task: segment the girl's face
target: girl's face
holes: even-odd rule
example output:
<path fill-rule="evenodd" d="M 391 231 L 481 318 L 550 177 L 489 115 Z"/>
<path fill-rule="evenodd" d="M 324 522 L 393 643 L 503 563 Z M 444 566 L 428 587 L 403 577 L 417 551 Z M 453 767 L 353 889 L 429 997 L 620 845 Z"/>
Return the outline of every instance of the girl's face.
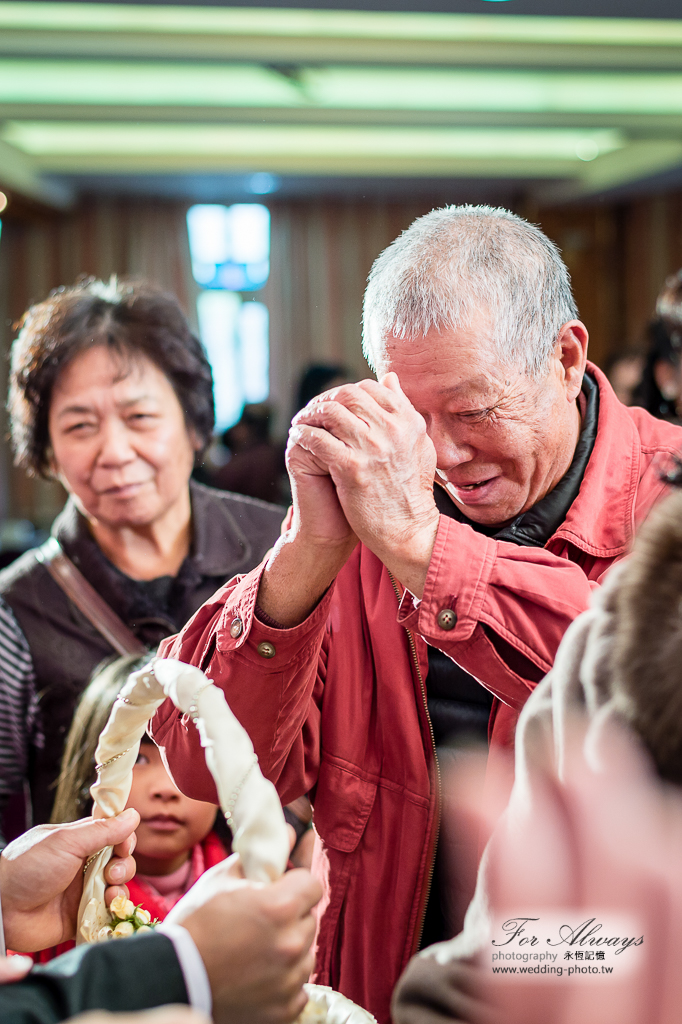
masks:
<path fill-rule="evenodd" d="M 159 751 L 153 742 L 143 740 L 134 770 L 131 792 L 126 806 L 135 808 L 141 816 L 134 856 L 141 874 L 158 875 L 170 874 L 185 863 L 193 846 L 204 839 L 213 826 L 217 809 L 216 805 L 188 798 L 179 791 L 167 773 Z"/>

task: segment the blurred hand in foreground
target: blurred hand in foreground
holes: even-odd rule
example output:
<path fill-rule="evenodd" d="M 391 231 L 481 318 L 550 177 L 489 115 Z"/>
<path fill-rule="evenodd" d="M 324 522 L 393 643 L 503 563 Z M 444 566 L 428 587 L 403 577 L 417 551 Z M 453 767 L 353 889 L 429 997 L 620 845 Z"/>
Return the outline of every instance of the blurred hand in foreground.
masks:
<path fill-rule="evenodd" d="M 299 869 L 287 872 L 281 879 L 267 886 L 251 883 L 244 879 L 238 858 L 232 857 L 205 873 L 169 914 L 167 922 L 181 924 L 191 935 L 202 957 L 210 981 L 213 1000 L 213 1016 L 216 1024 L 287 1024 L 298 1016 L 308 1000 L 303 988 L 313 967 L 311 948 L 316 924 L 312 911 L 321 896 L 321 886 L 307 871 Z"/>
<path fill-rule="evenodd" d="M 15 982 L 20 980 L 26 976 L 33 966 L 33 961 L 31 957 L 18 955 L 0 956 L 0 985 Z"/>
<path fill-rule="evenodd" d="M 112 1013 L 105 1011 L 88 1012 L 69 1019 L 68 1024 L 210 1024 L 209 1020 L 204 1014 L 189 1007 L 180 1005 L 169 1005 L 162 1007 L 135 1013 Z"/>
<path fill-rule="evenodd" d="M 494 1024 L 678 1024 L 682 1010 L 682 977 L 678 969 L 682 941 L 682 792 L 658 778 L 634 736 L 612 718 L 604 716 L 590 724 L 578 720 L 567 730 L 558 773 L 552 743 L 538 743 L 517 779 L 508 809 L 496 825 L 478 878 L 494 927 L 493 935 L 471 944 L 480 951 L 471 955 L 463 938 L 474 935 L 472 920 L 450 950 L 448 942 L 432 947 L 429 955 L 413 958 L 397 986 L 392 1013 L 397 1024 Z M 549 947 L 541 929 L 551 915 L 576 931 L 583 922 L 619 918 L 627 923 L 621 937 L 643 936 L 643 943 L 615 955 L 613 948 L 569 941 Z M 470 819 L 477 816 L 482 828 L 488 827 L 496 814 L 483 806 L 475 771 L 469 766 L 446 796 L 446 811 Z M 525 934 L 539 932 L 538 946 L 505 944 L 504 953 L 514 952 L 515 974 L 493 973 L 492 952 L 500 952 L 500 922 L 526 915 L 534 917 Z M 523 974 L 523 954 L 551 949 L 557 958 L 546 963 L 563 973 Z M 606 973 L 596 961 L 594 949 L 603 949 L 613 971 Z M 584 951 L 592 951 L 589 965 Z"/>

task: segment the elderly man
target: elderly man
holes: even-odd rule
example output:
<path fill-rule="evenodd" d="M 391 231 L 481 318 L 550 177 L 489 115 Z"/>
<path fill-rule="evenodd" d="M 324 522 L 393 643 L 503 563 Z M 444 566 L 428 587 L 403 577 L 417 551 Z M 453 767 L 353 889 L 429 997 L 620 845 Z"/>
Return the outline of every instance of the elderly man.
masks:
<path fill-rule="evenodd" d="M 253 738 L 264 772 L 276 783 L 284 802 L 310 792 L 318 838 L 313 867 L 325 887 L 316 948 L 316 980 L 332 984 L 387 1022 L 391 991 L 402 968 L 419 945 L 443 937 L 437 884 L 431 892 L 439 821 L 437 765 L 429 705 L 441 736 L 488 726 L 492 743 L 510 744 L 519 709 L 552 663 L 561 638 L 608 567 L 626 552 L 635 528 L 665 491 L 655 457 L 682 447 L 682 430 L 619 404 L 603 374 L 586 362 L 587 330 L 578 320 L 567 271 L 556 248 L 539 230 L 503 209 L 451 207 L 420 218 L 376 260 L 365 300 L 365 351 L 380 379 L 337 388 L 298 413 L 289 438 L 288 462 L 294 500 L 293 521 L 265 565 L 221 589 L 164 652 L 202 666 L 219 684 Z M 216 799 L 193 729 L 188 731 L 175 709 L 164 706 L 153 729 L 180 786 L 195 798 Z"/>

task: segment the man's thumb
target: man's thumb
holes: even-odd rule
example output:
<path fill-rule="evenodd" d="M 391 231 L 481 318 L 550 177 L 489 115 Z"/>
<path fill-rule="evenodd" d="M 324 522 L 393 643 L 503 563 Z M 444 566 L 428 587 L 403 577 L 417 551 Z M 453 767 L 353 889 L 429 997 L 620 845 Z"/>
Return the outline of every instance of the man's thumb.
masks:
<path fill-rule="evenodd" d="M 71 837 L 78 855 L 87 858 L 107 846 L 114 846 L 122 842 L 134 832 L 140 821 L 139 813 L 133 808 L 128 808 L 115 817 L 86 820 L 77 823 L 72 830 Z"/>

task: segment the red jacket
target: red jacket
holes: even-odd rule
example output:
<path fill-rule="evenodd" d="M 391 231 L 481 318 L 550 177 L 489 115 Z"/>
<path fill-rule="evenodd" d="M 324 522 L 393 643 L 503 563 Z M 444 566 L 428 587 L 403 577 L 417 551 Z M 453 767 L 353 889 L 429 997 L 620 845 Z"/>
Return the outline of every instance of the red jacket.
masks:
<path fill-rule="evenodd" d="M 418 944 L 430 880 L 439 814 L 435 759 L 423 685 L 427 670 L 427 642 L 441 649 L 484 683 L 496 696 L 491 716 L 491 742 L 510 744 L 518 712 L 539 678 L 550 669 L 560 640 L 571 621 L 588 606 L 591 590 L 611 564 L 626 553 L 636 528 L 666 491 L 655 456 L 682 448 L 682 429 L 620 404 L 601 372 L 590 367 L 601 388 L 597 439 L 579 492 L 562 525 L 543 550 L 495 541 L 442 516 L 421 604 L 415 610 L 410 594 L 400 601 L 387 570 L 367 548 L 359 546 L 317 608 L 302 625 L 285 631 L 266 626 L 253 616 L 262 566 L 230 582 L 199 610 L 177 638 L 165 641 L 162 653 L 202 666 L 225 691 L 228 702 L 251 735 L 264 773 L 277 784 L 283 803 L 310 791 L 318 838 L 313 868 L 325 887 L 317 938 L 315 980 L 333 986 L 387 1022 L 392 987 Z M 176 782 L 190 797 L 217 800 L 195 729 L 168 703 L 159 710 L 153 724 L 154 739 L 164 748 Z M 458 620 L 450 632 L 437 626 L 438 611 L 454 609 Z M 256 648 L 264 639 L 275 645 L 276 655 L 266 660 Z M 241 635 L 233 639 L 229 628 L 236 617 L 244 623 Z"/>

